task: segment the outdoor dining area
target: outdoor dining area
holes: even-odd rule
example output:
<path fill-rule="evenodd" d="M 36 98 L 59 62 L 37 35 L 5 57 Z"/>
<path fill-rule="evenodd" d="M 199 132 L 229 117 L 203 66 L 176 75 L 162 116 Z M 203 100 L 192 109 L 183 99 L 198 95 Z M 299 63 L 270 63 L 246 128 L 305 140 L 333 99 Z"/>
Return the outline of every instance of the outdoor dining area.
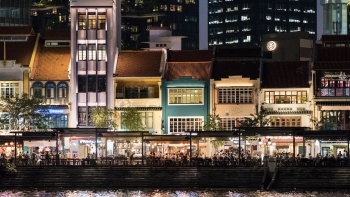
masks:
<path fill-rule="evenodd" d="M 10 148 L 11 155 L 5 154 L 5 150 L 1 152 L 0 164 L 11 162 L 19 166 L 43 165 L 48 166 L 94 166 L 98 165 L 105 166 L 177 166 L 181 167 L 192 166 L 245 166 L 249 167 L 266 165 L 267 161 L 274 162 L 279 166 L 349 166 L 349 141 L 350 131 L 311 131 L 303 127 L 260 127 L 253 128 L 238 128 L 232 131 L 205 131 L 195 132 L 189 131 L 180 135 L 155 135 L 146 131 L 110 132 L 105 128 L 53 128 L 53 132 L 12 132 L 13 135 L 1 139 L 13 142 Z"/>

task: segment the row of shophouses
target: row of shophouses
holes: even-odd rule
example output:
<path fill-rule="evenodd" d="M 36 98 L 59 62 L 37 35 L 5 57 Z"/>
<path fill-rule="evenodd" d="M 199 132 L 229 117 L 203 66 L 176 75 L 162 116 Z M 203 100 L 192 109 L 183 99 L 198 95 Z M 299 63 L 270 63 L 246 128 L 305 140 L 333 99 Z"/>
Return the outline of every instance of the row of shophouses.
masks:
<path fill-rule="evenodd" d="M 88 119 L 90 111 L 102 103 L 117 110 L 121 114 L 126 108 L 133 107 L 141 113 L 144 130 L 156 135 L 177 135 L 192 131 L 202 131 L 207 115 L 217 115 L 221 118 L 222 126 L 225 131 L 230 131 L 239 126 L 238 121 L 257 113 L 264 107 L 271 119 L 270 127 L 305 127 L 315 130 L 312 119 L 334 123 L 336 130 L 349 130 L 350 114 L 350 37 L 345 35 L 324 36 L 312 46 L 313 52 L 308 58 L 296 61 L 276 61 L 264 58 L 262 51 L 266 48 L 220 49 L 190 51 L 170 50 L 161 47 L 157 50 L 121 51 L 114 49 L 115 53 L 108 52 L 108 43 L 87 44 L 83 45 L 74 43 L 74 39 L 79 40 L 70 32 L 58 30 L 48 30 L 43 34 L 37 34 L 29 27 L 9 27 L 0 29 L 0 48 L 2 61 L 0 63 L 0 97 L 10 98 L 23 93 L 33 96 L 43 96 L 45 105 L 52 117 L 52 121 L 47 123 L 53 128 L 93 128 Z M 10 132 L 6 125 L 1 131 L 4 136 Z M 125 131 L 118 118 L 118 131 Z M 107 60 L 113 54 L 113 62 Z M 29 130 L 35 131 L 35 127 Z M 78 32 L 77 37 L 81 36 Z"/>

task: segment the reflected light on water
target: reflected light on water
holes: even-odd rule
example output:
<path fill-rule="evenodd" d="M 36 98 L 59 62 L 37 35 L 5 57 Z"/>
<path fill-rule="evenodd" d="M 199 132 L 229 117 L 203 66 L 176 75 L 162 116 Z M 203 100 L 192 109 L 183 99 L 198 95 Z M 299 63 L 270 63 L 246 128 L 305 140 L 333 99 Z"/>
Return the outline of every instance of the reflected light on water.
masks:
<path fill-rule="evenodd" d="M 273 192 L 275 191 L 270 192 L 250 191 L 244 192 L 240 191 L 218 190 L 152 190 L 148 189 L 134 190 L 66 190 L 62 189 L 60 190 L 29 190 L 25 191 L 13 190 L 6 190 L 0 191 L 0 197 L 344 197 L 350 197 L 350 192 Z"/>

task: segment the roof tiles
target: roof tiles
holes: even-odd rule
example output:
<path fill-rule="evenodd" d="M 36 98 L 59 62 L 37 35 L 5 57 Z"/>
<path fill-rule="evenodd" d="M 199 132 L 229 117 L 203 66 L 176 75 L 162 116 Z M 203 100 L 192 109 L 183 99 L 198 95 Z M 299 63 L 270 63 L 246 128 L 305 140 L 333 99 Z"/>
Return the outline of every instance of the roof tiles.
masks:
<path fill-rule="evenodd" d="M 309 87 L 309 62 L 307 61 L 300 62 L 299 60 L 295 62 L 266 62 L 263 68 L 262 80 L 261 78 L 262 84 L 262 88 L 305 88 Z"/>
<path fill-rule="evenodd" d="M 169 50 L 168 53 L 168 62 L 205 62 L 212 61 L 213 57 L 213 53 L 212 50 L 191 50 L 175 51 Z"/>
<path fill-rule="evenodd" d="M 121 51 L 120 53 L 119 51 L 116 73 L 117 77 L 161 77 L 160 68 L 161 65 L 162 51 Z"/>
<path fill-rule="evenodd" d="M 70 40 L 70 30 L 62 29 L 52 29 L 50 30 L 45 30 L 45 31 L 42 36 L 43 39 L 46 40 Z"/>
<path fill-rule="evenodd" d="M 30 75 L 30 79 L 38 81 L 43 80 L 68 80 L 68 69 L 70 62 L 70 47 L 45 47 L 41 45 L 38 51 L 35 63 L 34 62 L 33 68 Z"/>
<path fill-rule="evenodd" d="M 7 35 L 5 36 L 16 35 L 33 35 L 35 34 L 33 28 L 29 26 L 19 26 L 15 27 L 1 27 L 0 30 L 0 35 L 2 36 Z"/>
<path fill-rule="evenodd" d="M 20 41 L 14 42 L 16 41 L 10 41 L 5 43 L 6 47 L 6 60 L 16 60 L 16 63 L 20 63 L 24 66 L 29 66 L 32 55 L 34 50 L 36 38 L 36 36 L 29 36 L 27 41 Z M 4 54 L 4 42 L 0 42 L 0 60 L 4 60 L 5 59 Z"/>
<path fill-rule="evenodd" d="M 182 62 L 180 63 L 168 63 L 167 66 L 167 70 L 165 76 L 165 80 L 169 81 L 180 78 L 180 77 L 191 76 L 192 78 L 202 80 L 206 80 L 210 79 L 211 75 L 212 63 L 210 62 Z"/>
<path fill-rule="evenodd" d="M 314 65 L 313 69 L 316 70 L 350 70 L 350 61 L 338 62 L 334 61 L 336 62 L 315 62 Z"/>
<path fill-rule="evenodd" d="M 260 62 L 258 61 L 215 61 L 213 68 L 212 77 L 215 80 L 220 80 L 223 78 L 227 78 L 230 76 L 241 76 L 244 78 L 256 79 L 259 78 L 259 70 Z"/>
<path fill-rule="evenodd" d="M 350 61 L 350 48 L 346 47 L 320 47 L 316 50 L 318 50 L 317 57 L 317 61 Z"/>

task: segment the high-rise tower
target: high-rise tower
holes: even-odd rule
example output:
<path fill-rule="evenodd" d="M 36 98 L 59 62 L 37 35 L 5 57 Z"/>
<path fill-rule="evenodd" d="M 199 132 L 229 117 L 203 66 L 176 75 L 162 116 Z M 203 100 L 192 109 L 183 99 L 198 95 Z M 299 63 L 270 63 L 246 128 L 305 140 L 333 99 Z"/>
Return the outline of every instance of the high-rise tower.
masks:
<path fill-rule="evenodd" d="M 187 38 L 183 39 L 182 49 L 207 49 L 207 29 L 208 25 L 207 20 L 207 14 L 208 0 L 157 0 L 149 1 L 127 0 L 121 0 L 122 4 L 122 8 L 121 12 L 122 16 L 122 24 L 123 48 L 132 49 L 140 48 L 140 43 L 148 41 L 148 30 L 152 27 L 164 27 L 171 28 L 173 36 L 186 36 Z"/>
<path fill-rule="evenodd" d="M 89 120 L 89 114 L 94 107 L 105 107 L 108 109 L 114 108 L 113 85 L 113 72 L 116 63 L 115 60 L 119 44 L 117 29 L 120 29 L 116 10 L 119 8 L 116 0 L 71 0 L 70 4 L 71 22 L 71 54 L 70 77 L 70 98 L 71 104 L 70 123 L 69 127 L 87 127 L 92 126 Z"/>
<path fill-rule="evenodd" d="M 31 1 L 32 0 L 0 0 L 0 26 L 27 26 L 31 25 L 30 15 Z"/>
<path fill-rule="evenodd" d="M 317 25 L 316 16 L 316 8 L 317 4 L 316 0 L 234 0 L 230 1 L 218 0 L 209 0 L 209 9 L 208 13 L 209 19 L 209 46 L 260 46 L 264 34 L 287 32 L 295 32 L 304 31 L 309 33 L 313 39 L 316 39 L 316 29 Z"/>
<path fill-rule="evenodd" d="M 349 0 L 321 0 L 321 4 L 323 7 L 323 34 L 330 35 L 344 34 L 348 34 L 350 27 L 348 26 L 348 22 L 350 17 L 348 5 Z"/>

